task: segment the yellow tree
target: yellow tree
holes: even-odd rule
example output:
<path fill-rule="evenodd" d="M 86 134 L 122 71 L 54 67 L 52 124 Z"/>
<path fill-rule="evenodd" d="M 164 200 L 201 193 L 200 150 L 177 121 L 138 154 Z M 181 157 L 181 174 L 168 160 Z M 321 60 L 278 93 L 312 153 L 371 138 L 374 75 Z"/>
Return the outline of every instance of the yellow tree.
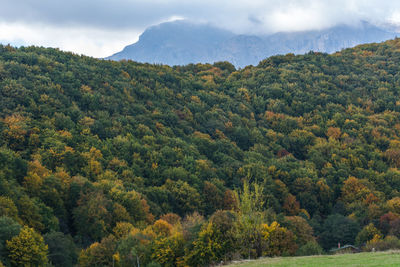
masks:
<path fill-rule="evenodd" d="M 38 233 L 37 233 L 31 228 L 25 226 L 18 235 L 14 237 L 10 240 L 6 242 L 6 246 L 9 252 L 8 256 L 11 262 L 15 266 L 24 266 L 28 267 L 35 266 L 45 266 L 49 260 L 47 260 L 48 246 L 44 242 L 43 237 Z"/>
<path fill-rule="evenodd" d="M 92 244 L 86 249 L 82 250 L 79 257 L 79 266 L 83 267 L 90 266 L 119 266 L 119 254 L 115 252 L 117 244 L 114 236 L 110 235 L 110 236 L 103 238 L 101 242 L 96 242 Z"/>
<path fill-rule="evenodd" d="M 335 139 L 339 139 L 341 135 L 341 131 L 340 128 L 333 127 L 329 127 L 327 130 L 326 135 L 329 137 L 331 137 Z"/>
<path fill-rule="evenodd" d="M 288 195 L 285 199 L 283 206 L 284 209 L 288 215 L 297 215 L 300 211 L 300 205 L 295 196 L 291 194 L 288 194 Z"/>
<path fill-rule="evenodd" d="M 18 210 L 14 203 L 9 197 L 1 196 L 0 197 L 0 213 L 3 217 L 4 215 L 10 218 L 14 219 L 19 222 L 21 221 L 19 217 L 18 216 Z"/>
<path fill-rule="evenodd" d="M 117 222 L 116 226 L 113 229 L 114 236 L 118 239 L 124 238 L 125 237 L 130 234 L 136 235 L 139 231 L 139 229 L 135 228 L 131 223 L 125 222 Z"/>
<path fill-rule="evenodd" d="M 391 211 L 397 214 L 400 214 L 400 197 L 396 197 L 394 198 L 393 198 L 387 201 L 387 205 L 390 211 Z"/>
<path fill-rule="evenodd" d="M 182 233 L 178 231 L 174 231 L 170 236 L 161 236 L 155 239 L 154 241 L 152 257 L 154 260 L 163 266 L 177 266 L 182 260 L 184 253 L 184 241 Z"/>
<path fill-rule="evenodd" d="M 153 230 L 158 237 L 167 237 L 171 235 L 173 226 L 167 222 L 161 219 L 159 219 L 152 225 Z"/>
<path fill-rule="evenodd" d="M 185 263 L 190 266 L 205 266 L 210 264 L 219 260 L 219 253 L 222 248 L 222 244 L 223 240 L 220 239 L 221 235 L 219 231 L 214 226 L 212 222 L 207 223 L 199 233 L 198 238 L 193 243 L 193 247 L 190 252 L 185 258 Z"/>
<path fill-rule="evenodd" d="M 239 192 L 235 190 L 235 194 L 238 205 L 238 216 L 236 221 L 235 234 L 234 232 L 235 237 L 239 242 L 240 253 L 245 257 L 260 257 L 263 250 L 263 245 L 261 231 L 261 226 L 264 220 L 264 215 L 262 211 L 264 204 L 264 198 L 263 189 L 259 184 L 255 183 L 250 184 L 245 180 L 243 184 L 243 190 Z"/>
<path fill-rule="evenodd" d="M 293 233 L 289 230 L 284 227 L 282 227 L 275 221 L 270 224 L 272 225 L 262 224 L 262 233 L 263 237 L 266 242 L 266 249 L 263 254 L 267 256 L 279 256 L 283 254 L 289 254 L 293 255 L 297 249 L 297 246 L 295 242 L 295 237 Z"/>

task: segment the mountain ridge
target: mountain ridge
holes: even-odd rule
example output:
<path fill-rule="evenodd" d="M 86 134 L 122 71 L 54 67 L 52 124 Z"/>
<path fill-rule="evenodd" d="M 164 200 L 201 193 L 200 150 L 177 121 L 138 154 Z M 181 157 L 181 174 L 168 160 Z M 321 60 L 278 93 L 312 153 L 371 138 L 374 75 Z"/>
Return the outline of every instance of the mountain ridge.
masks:
<path fill-rule="evenodd" d="M 127 46 L 121 51 L 114 54 L 106 59 L 116 60 L 129 59 L 145 63 L 159 63 L 169 65 L 184 65 L 192 63 L 213 63 L 219 61 L 229 61 L 237 67 L 243 67 L 249 65 L 256 65 L 262 60 L 270 56 L 289 53 L 302 54 L 310 51 L 331 53 L 360 44 L 384 41 L 396 37 L 397 33 L 386 28 L 376 26 L 364 21 L 355 26 L 339 25 L 326 29 L 295 32 L 280 32 L 268 35 L 257 35 L 237 34 L 206 24 L 197 24 L 186 21 L 172 21 L 153 26 L 144 31 L 137 42 Z"/>

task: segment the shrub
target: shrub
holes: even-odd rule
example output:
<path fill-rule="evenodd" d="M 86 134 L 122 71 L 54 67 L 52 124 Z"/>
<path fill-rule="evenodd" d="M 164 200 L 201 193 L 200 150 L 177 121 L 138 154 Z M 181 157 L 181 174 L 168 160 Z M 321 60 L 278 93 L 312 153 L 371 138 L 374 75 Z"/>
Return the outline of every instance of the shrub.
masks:
<path fill-rule="evenodd" d="M 384 238 L 386 239 L 379 239 L 375 241 L 373 239 L 372 241 L 367 243 L 367 245 L 362 249 L 365 251 L 383 251 L 393 249 L 400 249 L 400 241 L 397 237 L 393 236 L 388 236 Z"/>
<path fill-rule="evenodd" d="M 323 250 L 321 246 L 316 242 L 315 241 L 311 241 L 309 242 L 308 242 L 299 248 L 296 253 L 296 256 L 306 256 L 315 255 L 319 255 L 323 254 Z"/>
<path fill-rule="evenodd" d="M 364 244 L 368 241 L 374 238 L 376 235 L 381 236 L 381 234 L 379 230 L 371 223 L 370 224 L 366 226 L 358 233 L 356 238 L 355 241 L 356 245 L 359 246 Z"/>

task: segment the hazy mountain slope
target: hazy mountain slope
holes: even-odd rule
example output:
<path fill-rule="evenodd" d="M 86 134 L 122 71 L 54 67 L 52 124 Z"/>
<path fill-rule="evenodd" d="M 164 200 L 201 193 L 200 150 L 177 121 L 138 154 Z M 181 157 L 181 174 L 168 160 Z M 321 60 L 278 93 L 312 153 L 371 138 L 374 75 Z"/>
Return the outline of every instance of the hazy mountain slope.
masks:
<path fill-rule="evenodd" d="M 340 25 L 335 27 L 320 31 L 312 31 L 292 33 L 281 33 L 275 34 L 266 38 L 266 41 L 271 48 L 271 53 L 274 50 L 280 53 L 287 53 L 291 51 L 295 53 L 305 53 L 311 50 L 330 53 L 338 51 L 344 48 L 352 47 L 364 43 L 380 42 L 395 37 L 397 33 L 389 32 L 365 22 L 360 25 L 353 27 L 344 25 Z"/>
<path fill-rule="evenodd" d="M 170 65 L 179 65 L 192 62 L 212 62 L 217 55 L 217 51 L 216 47 L 219 47 L 222 42 L 234 36 L 234 34 L 227 31 L 204 25 L 198 25 L 176 21 L 176 22 L 165 23 L 151 27 L 144 32 L 140 37 L 138 42 L 124 48 L 124 50 L 111 56 L 110 59 L 118 60 L 123 59 L 133 59 L 140 62 L 163 63 Z"/>
<path fill-rule="evenodd" d="M 127 46 L 121 51 L 108 58 L 113 60 L 130 59 L 141 62 L 158 63 L 170 65 L 182 65 L 192 63 L 212 63 L 218 61 L 228 61 L 240 68 L 250 64 L 255 65 L 263 59 L 272 55 L 291 53 L 300 54 L 310 51 L 333 52 L 363 43 L 378 42 L 393 38 L 397 34 L 364 22 L 357 26 L 342 25 L 319 31 L 289 32 L 281 33 L 265 36 L 239 35 L 207 25 L 198 25 L 183 21 L 175 21 L 148 28 L 140 37 L 137 43 Z"/>

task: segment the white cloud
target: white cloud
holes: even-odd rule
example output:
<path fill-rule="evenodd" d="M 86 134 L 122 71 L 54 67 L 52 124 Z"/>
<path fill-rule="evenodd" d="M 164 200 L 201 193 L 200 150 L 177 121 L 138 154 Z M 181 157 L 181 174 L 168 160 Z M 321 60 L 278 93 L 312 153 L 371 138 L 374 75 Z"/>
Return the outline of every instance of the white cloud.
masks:
<path fill-rule="evenodd" d="M 390 16 L 388 21 L 395 24 L 400 24 L 400 11 L 396 11 L 392 13 L 391 16 Z"/>
<path fill-rule="evenodd" d="M 281 31 L 320 29 L 342 23 L 353 24 L 361 20 L 366 20 L 376 23 L 395 22 L 400 24 L 400 1 L 390 0 L 68 0 L 0 0 L 1 4 L 0 13 L 0 39 L 3 43 L 37 45 L 57 47 L 61 49 L 98 57 L 108 56 L 120 50 L 125 46 L 134 42 L 146 27 L 166 21 L 183 18 L 197 22 L 209 23 L 236 33 L 269 33 Z"/>
<path fill-rule="evenodd" d="M 95 28 L 81 27 L 65 27 L 37 24 L 11 23 L 3 23 L 0 23 L 0 40 L 3 43 L 9 43 L 16 46 L 24 45 L 25 46 L 33 45 L 49 47 L 57 47 L 65 51 L 69 51 L 95 57 L 104 57 L 109 56 L 117 51 L 121 50 L 126 45 L 137 41 L 141 30 L 122 31 L 114 30 L 104 30 Z"/>
<path fill-rule="evenodd" d="M 319 3 L 312 3 L 310 6 L 306 7 L 290 6 L 284 9 L 280 9 L 267 15 L 264 19 L 268 27 L 281 31 L 298 31 L 310 28 L 318 29 L 326 27 L 331 26 L 332 22 L 328 18 L 323 19 L 324 14 L 320 12 L 322 8 Z"/>

